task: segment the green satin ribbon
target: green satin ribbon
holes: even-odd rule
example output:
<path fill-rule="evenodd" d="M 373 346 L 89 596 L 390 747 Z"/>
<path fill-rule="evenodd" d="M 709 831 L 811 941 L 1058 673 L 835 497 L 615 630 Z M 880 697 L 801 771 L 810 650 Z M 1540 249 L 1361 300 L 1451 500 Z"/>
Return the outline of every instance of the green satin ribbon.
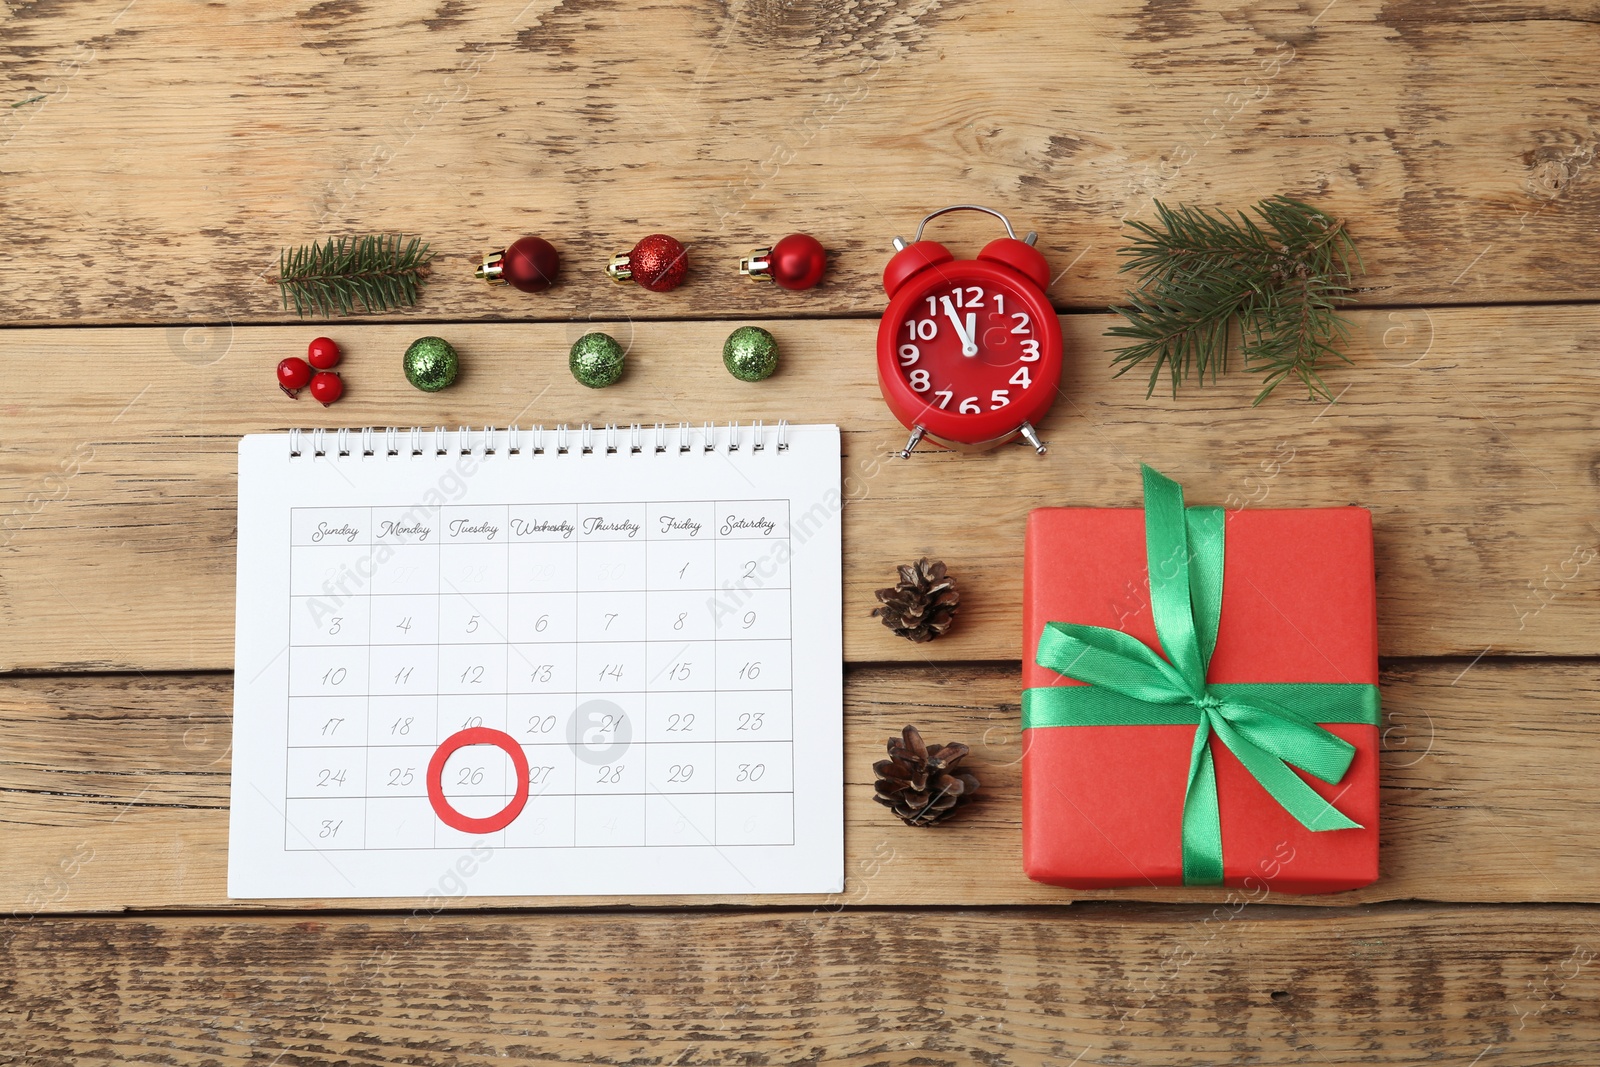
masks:
<path fill-rule="evenodd" d="M 1223 880 L 1222 836 L 1214 765 L 1209 739 L 1214 733 L 1280 806 L 1311 831 L 1361 829 L 1290 769 L 1291 764 L 1329 784 L 1343 779 L 1356 748 L 1318 723 L 1378 724 L 1380 711 L 1378 687 L 1360 683 L 1279 683 L 1205 684 L 1220 619 L 1223 582 L 1225 513 L 1218 507 L 1185 508 L 1180 485 L 1147 466 L 1143 467 L 1147 553 L 1152 612 L 1164 657 L 1127 633 L 1101 627 L 1050 621 L 1040 637 L 1037 663 L 1088 685 L 1034 687 L 1023 692 L 1023 729 L 1078 726 L 1196 725 L 1182 816 L 1183 882 L 1187 885 L 1220 885 Z"/>

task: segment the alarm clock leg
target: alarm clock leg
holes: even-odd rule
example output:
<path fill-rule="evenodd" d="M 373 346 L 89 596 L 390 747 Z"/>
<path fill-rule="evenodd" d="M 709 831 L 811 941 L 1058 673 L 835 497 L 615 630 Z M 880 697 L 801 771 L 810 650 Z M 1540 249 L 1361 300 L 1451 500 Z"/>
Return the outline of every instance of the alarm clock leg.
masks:
<path fill-rule="evenodd" d="M 1018 431 L 1025 441 L 1036 449 L 1036 454 L 1045 454 L 1047 450 L 1046 446 L 1030 423 L 1024 422 Z"/>
<path fill-rule="evenodd" d="M 902 458 L 908 458 L 925 434 L 925 429 L 919 425 L 914 427 L 907 443 L 903 450 L 899 453 Z"/>

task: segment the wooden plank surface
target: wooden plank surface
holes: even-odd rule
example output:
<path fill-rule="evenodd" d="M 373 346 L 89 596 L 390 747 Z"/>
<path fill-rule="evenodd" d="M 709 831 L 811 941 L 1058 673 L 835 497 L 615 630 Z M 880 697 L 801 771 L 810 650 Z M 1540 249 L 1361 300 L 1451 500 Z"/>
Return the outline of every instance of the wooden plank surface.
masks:
<path fill-rule="evenodd" d="M 261 0 L 200 6 L 173 0 L 7 3 L 0 45 L 0 234 L 12 253 L 0 261 L 0 322 L 251 322 L 284 320 L 270 276 L 280 247 L 338 233 L 393 229 L 426 236 L 441 255 L 420 315 L 456 319 L 877 313 L 890 238 L 947 203 L 990 203 L 1036 231 L 1059 275 L 1050 292 L 1060 307 L 1102 308 L 1123 290 L 1115 274 L 1123 218 L 1147 216 L 1151 197 L 1241 207 L 1275 191 L 1311 198 L 1351 220 L 1370 268 L 1368 299 L 1382 304 L 1535 301 L 1592 294 L 1600 277 L 1591 246 L 1600 204 L 1595 172 L 1592 5 L 1577 2 L 1281 4 L 1222 10 L 1115 2 L 981 4 L 918 0 L 853 3 L 659 3 L 642 10 L 583 0 L 476 5 L 420 0 L 375 5 L 336 0 L 295 9 Z M 747 286 L 734 274 L 738 255 L 794 230 L 814 232 L 836 255 L 824 289 L 793 296 Z M 486 290 L 470 276 L 478 255 L 528 231 L 551 237 L 566 258 L 566 284 L 540 299 Z M 670 298 L 611 288 L 599 273 L 609 257 L 654 230 L 675 233 L 693 245 L 691 282 Z M 973 247 L 996 230 L 972 220 L 940 230 Z"/>
<path fill-rule="evenodd" d="M 0 672 L 0 693 L 0 1063 L 482 1063 L 507 1059 L 625 1063 L 1585 1064 L 1594 1062 L 1600 813 L 1583 756 L 1600 725 L 1600 451 L 1596 450 L 1600 280 L 1593 13 L 1587 4 L 1352 0 L 1215 9 L 1114 0 L 984 5 L 947 0 L 605 4 L 601 0 L 274 4 L 10 0 L 0 13 L 0 325 L 0 343 Z M 434 901 L 236 903 L 225 898 L 237 436 L 286 426 L 782 419 L 842 423 L 846 447 L 847 891 L 832 898 L 747 898 L 480 900 L 443 878 Z M 1071 894 L 1020 874 L 1017 707 L 1022 523 L 1032 506 L 1136 504 L 1141 459 L 1186 482 L 1192 502 L 1238 507 L 1364 504 L 1375 511 L 1384 671 L 1383 879 L 1352 895 L 1256 900 L 1209 890 Z M 1040 233 L 1059 309 L 1097 312 L 1123 292 L 1115 250 L 1154 198 L 1238 207 L 1280 191 L 1349 217 L 1369 269 L 1336 407 L 1283 398 L 1253 410 L 1245 379 L 1170 401 L 1108 378 L 1104 314 L 1068 314 L 1065 395 L 1044 428 L 1053 452 L 888 459 L 904 437 L 879 401 L 869 358 L 889 240 L 946 203 L 985 202 Z M 440 254 L 422 306 L 363 324 L 291 324 L 269 281 L 280 246 L 371 229 L 422 234 Z M 973 744 L 984 800 L 952 826 L 915 832 L 869 801 L 870 762 L 903 722 Z M 961 623 L 931 647 L 898 642 L 865 614 L 894 565 L 925 553 L 949 560 L 966 593 Z M 825 241 L 831 273 L 815 292 L 788 295 L 735 277 L 738 255 L 797 229 Z M 324 331 L 346 345 L 349 398 L 329 411 L 279 398 L 270 367 Z M 552 238 L 565 257 L 562 285 L 536 298 L 472 280 L 477 255 L 530 231 Z M 661 297 L 602 279 L 606 258 L 656 230 L 688 240 L 695 269 L 683 289 Z M 731 325 L 756 318 L 779 334 L 786 367 L 758 387 L 729 379 L 716 354 Z M 587 328 L 609 328 L 631 346 L 629 378 L 597 394 L 566 376 L 564 350 Z M 398 353 L 424 332 L 449 335 L 468 360 L 460 386 L 429 398 L 403 384 Z M 998 232 L 988 220 L 953 218 L 934 234 L 965 254 Z"/>
<path fill-rule="evenodd" d="M 225 675 L 16 677 L 0 687 L 0 823 L 8 858 L 0 870 L 0 911 L 67 912 L 260 906 L 227 900 L 225 886 L 230 731 L 231 678 Z M 1600 664 L 1529 665 L 1483 662 L 1394 665 L 1384 675 L 1382 877 L 1376 885 L 1353 893 L 1274 900 L 1322 906 L 1395 899 L 1600 902 L 1600 802 L 1592 795 L 1590 761 L 1576 757 L 1599 727 Z M 1145 889 L 1076 893 L 1027 881 L 1020 866 L 1018 675 L 1015 667 L 926 666 L 858 669 L 848 675 L 846 718 L 846 890 L 834 898 L 728 898 L 726 902 L 828 905 L 999 905 L 1060 903 L 1079 898 L 1227 901 L 1226 891 Z M 887 737 L 909 721 L 921 725 L 931 739 L 966 741 L 983 784 L 981 802 L 946 827 L 907 829 L 871 800 L 871 767 Z M 471 899 L 451 905 L 604 905 L 605 898 Z M 716 898 L 633 898 L 625 903 L 650 906 L 716 903 Z M 291 901 L 273 907 L 316 908 L 318 901 Z"/>
<path fill-rule="evenodd" d="M 1 947 L 0 1061 L 39 1067 L 85 1063 L 379 1065 L 472 1067 L 505 1062 L 918 1065 L 1305 1065 L 1506 1064 L 1590 1067 L 1597 1042 L 1596 908 L 1394 908 L 1319 915 L 1258 907 L 1037 910 L 663 915 L 578 914 L 455 916 L 419 912 L 359 919 L 217 918 L 58 920 L 11 927 Z"/>
<path fill-rule="evenodd" d="M 1063 318 L 1072 352 L 1061 399 L 1042 428 L 1053 449 L 1043 458 L 1020 446 L 972 458 L 937 452 L 894 459 L 905 435 L 879 399 L 870 357 L 874 326 L 866 322 L 772 321 L 787 361 L 776 378 L 754 386 L 727 376 L 718 354 L 730 323 L 606 323 L 632 347 L 625 381 L 601 392 L 579 387 L 566 371 L 564 352 L 588 324 L 439 326 L 463 350 L 464 379 L 444 394 L 422 394 L 404 383 L 398 357 L 424 326 L 347 326 L 332 331 L 346 348 L 347 397 L 332 408 L 286 400 L 271 382 L 272 366 L 314 336 L 311 328 L 0 330 L 0 350 L 10 364 L 49 369 L 11 378 L 0 439 L 0 666 L 11 669 L 228 669 L 232 664 L 237 436 L 249 432 L 305 425 L 489 425 L 715 419 L 837 421 L 845 428 L 845 639 L 849 661 L 1016 660 L 1020 655 L 1021 541 L 1027 511 L 1045 505 L 1137 506 L 1141 460 L 1186 483 L 1192 504 L 1287 507 L 1363 504 L 1375 512 L 1381 647 L 1384 655 L 1593 654 L 1600 631 L 1600 490 L 1595 444 L 1600 314 L 1583 306 L 1362 312 L 1354 318 L 1353 366 L 1329 372 L 1341 399 L 1333 407 L 1288 396 L 1252 409 L 1253 383 L 1241 378 L 1179 398 L 1146 398 L 1140 384 L 1109 378 L 1104 315 Z M 891 582 L 895 565 L 927 554 L 944 558 L 962 583 L 963 618 L 947 638 L 920 646 L 896 638 L 869 616 L 873 589 Z"/>

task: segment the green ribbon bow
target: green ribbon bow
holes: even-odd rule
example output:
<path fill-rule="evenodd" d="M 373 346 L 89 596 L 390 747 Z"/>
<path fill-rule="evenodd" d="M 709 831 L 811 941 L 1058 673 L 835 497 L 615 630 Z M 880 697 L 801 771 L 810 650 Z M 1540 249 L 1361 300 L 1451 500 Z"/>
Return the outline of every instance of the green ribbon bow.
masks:
<path fill-rule="evenodd" d="M 1183 884 L 1218 885 L 1224 881 L 1221 826 L 1210 738 L 1214 733 L 1280 806 L 1311 831 L 1362 828 L 1320 796 L 1290 768 L 1290 764 L 1330 784 L 1343 779 L 1356 748 L 1318 723 L 1379 724 L 1378 687 L 1360 683 L 1286 683 L 1206 684 L 1207 669 L 1216 642 L 1223 589 L 1225 513 L 1218 507 L 1185 508 L 1181 486 L 1145 465 L 1143 469 L 1148 573 L 1154 622 L 1165 657 L 1124 632 L 1095 626 L 1050 621 L 1041 635 L 1036 660 L 1041 665 L 1088 685 L 1034 687 L 1023 692 L 1023 727 L 1196 725 L 1182 816 Z"/>

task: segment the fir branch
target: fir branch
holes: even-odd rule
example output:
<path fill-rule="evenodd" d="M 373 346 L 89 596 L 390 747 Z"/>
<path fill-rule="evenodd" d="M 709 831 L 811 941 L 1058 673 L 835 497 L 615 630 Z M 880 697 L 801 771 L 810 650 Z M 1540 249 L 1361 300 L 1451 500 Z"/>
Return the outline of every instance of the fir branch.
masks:
<path fill-rule="evenodd" d="M 397 307 L 408 307 L 416 304 L 422 283 L 431 272 L 429 267 L 433 254 L 422 240 L 393 234 L 330 238 L 324 243 L 281 249 L 278 279 L 285 310 L 291 306 L 301 318 L 317 313 L 324 317 L 352 314 L 358 301 L 364 311 L 382 311 Z"/>
<path fill-rule="evenodd" d="M 1137 274 L 1140 289 L 1128 293 L 1128 306 L 1112 308 L 1127 321 L 1109 329 L 1108 334 L 1135 342 L 1118 350 L 1113 359 L 1117 377 L 1145 363 L 1150 367 L 1147 396 L 1166 375 L 1174 392 L 1192 376 L 1202 385 L 1226 371 L 1230 352 L 1237 343 L 1245 370 L 1264 376 L 1264 387 L 1253 403 L 1260 404 L 1281 382 L 1292 378 L 1306 386 L 1310 395 L 1333 399 L 1319 372 L 1327 359 L 1349 360 L 1338 348 L 1348 340 L 1349 328 L 1336 309 L 1352 301 L 1352 271 L 1360 269 L 1359 255 L 1342 222 L 1298 201 L 1280 196 L 1261 201 L 1252 210 L 1256 218 L 1156 202 L 1156 222 L 1129 222 L 1139 236 L 1123 251 L 1123 272 Z"/>

